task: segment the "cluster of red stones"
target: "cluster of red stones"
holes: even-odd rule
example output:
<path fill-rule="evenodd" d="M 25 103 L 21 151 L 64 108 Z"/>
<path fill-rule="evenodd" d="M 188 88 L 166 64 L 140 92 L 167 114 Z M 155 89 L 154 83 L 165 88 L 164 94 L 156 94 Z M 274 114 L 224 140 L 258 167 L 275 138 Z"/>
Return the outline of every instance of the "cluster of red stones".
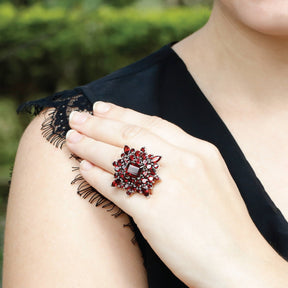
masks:
<path fill-rule="evenodd" d="M 112 182 L 112 186 L 121 188 L 126 189 L 126 193 L 129 195 L 136 193 L 140 193 L 147 197 L 153 193 L 151 191 L 154 183 L 159 180 L 159 176 L 156 173 L 156 169 L 160 166 L 156 163 L 159 162 L 162 156 L 155 156 L 151 154 L 146 153 L 145 147 L 143 147 L 139 150 L 131 149 L 126 145 L 124 148 L 124 153 L 121 154 L 121 159 L 113 162 L 115 172 L 114 176 L 115 180 Z"/>

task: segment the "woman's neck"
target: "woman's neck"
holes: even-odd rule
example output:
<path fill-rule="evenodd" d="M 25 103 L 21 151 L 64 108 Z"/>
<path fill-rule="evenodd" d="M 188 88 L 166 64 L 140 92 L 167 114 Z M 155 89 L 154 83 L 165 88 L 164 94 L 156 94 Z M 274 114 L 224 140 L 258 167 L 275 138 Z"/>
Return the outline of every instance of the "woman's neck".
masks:
<path fill-rule="evenodd" d="M 202 29 L 175 45 L 175 50 L 182 58 L 193 76 L 205 94 L 210 95 L 213 99 L 214 95 L 229 95 L 233 102 L 237 96 L 244 103 L 250 103 L 268 105 L 282 105 L 285 100 L 288 106 L 288 96 L 287 98 L 288 84 L 287 78 L 288 72 L 288 38 L 265 35 L 249 28 L 245 26 L 234 18 L 222 7 L 216 4 L 208 22 Z"/>

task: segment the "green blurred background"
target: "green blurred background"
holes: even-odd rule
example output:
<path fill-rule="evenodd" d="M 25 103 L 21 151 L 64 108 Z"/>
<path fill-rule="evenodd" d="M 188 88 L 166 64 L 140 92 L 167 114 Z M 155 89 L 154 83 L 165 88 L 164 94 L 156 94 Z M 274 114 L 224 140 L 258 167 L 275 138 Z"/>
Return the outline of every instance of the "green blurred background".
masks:
<path fill-rule="evenodd" d="M 41 0 L 18 0 L 10 1 L 0 0 L 0 246 L 0 267 L 2 272 L 3 248 L 3 241 L 5 222 L 5 214 L 9 188 L 8 184 L 19 140 L 23 131 L 31 119 L 31 115 L 17 115 L 16 110 L 19 104 L 25 101 L 47 96 L 57 91 L 68 89 L 87 83 L 141 58 L 164 45 L 170 42 L 180 40 L 201 27 L 208 19 L 213 0 Z"/>

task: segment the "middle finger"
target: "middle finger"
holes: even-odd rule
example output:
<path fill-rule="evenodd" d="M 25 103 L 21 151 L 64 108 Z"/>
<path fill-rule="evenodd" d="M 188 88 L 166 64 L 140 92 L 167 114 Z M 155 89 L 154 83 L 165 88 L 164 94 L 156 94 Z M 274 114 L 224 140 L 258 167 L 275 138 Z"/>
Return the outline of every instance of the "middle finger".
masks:
<path fill-rule="evenodd" d="M 123 150 L 121 148 L 99 141 L 93 139 L 81 134 L 74 130 L 69 130 L 66 135 L 67 143 L 69 149 L 78 156 L 82 159 L 88 160 L 95 165 L 112 174 L 114 173 L 114 169 L 112 165 L 113 161 L 119 158 Z"/>
<path fill-rule="evenodd" d="M 114 120 L 93 116 L 87 113 L 72 112 L 70 119 L 70 124 L 71 128 L 76 130 L 81 133 L 97 141 L 104 142 L 111 145 L 118 147 L 123 147 L 127 145 L 134 148 L 138 150 L 142 147 L 145 146 L 148 152 L 155 154 L 160 154 L 159 153 L 168 155 L 177 148 L 169 144 L 161 138 L 142 127 L 135 125 Z M 85 115 L 85 119 L 80 119 L 80 122 L 78 117 L 84 117 Z"/>

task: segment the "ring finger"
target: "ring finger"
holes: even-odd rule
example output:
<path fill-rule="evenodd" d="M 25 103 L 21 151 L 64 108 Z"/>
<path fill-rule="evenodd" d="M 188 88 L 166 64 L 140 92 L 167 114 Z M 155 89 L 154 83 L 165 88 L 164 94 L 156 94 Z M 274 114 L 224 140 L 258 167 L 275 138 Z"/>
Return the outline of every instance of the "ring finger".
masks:
<path fill-rule="evenodd" d="M 74 130 L 69 130 L 66 136 L 68 148 L 73 151 L 76 155 L 83 159 L 87 159 L 90 162 L 99 167 L 100 167 L 108 172 L 113 174 L 114 170 L 112 164 L 113 161 L 118 158 L 121 153 L 121 149 L 118 147 L 99 141 L 93 139 L 85 136 L 81 134 Z"/>

